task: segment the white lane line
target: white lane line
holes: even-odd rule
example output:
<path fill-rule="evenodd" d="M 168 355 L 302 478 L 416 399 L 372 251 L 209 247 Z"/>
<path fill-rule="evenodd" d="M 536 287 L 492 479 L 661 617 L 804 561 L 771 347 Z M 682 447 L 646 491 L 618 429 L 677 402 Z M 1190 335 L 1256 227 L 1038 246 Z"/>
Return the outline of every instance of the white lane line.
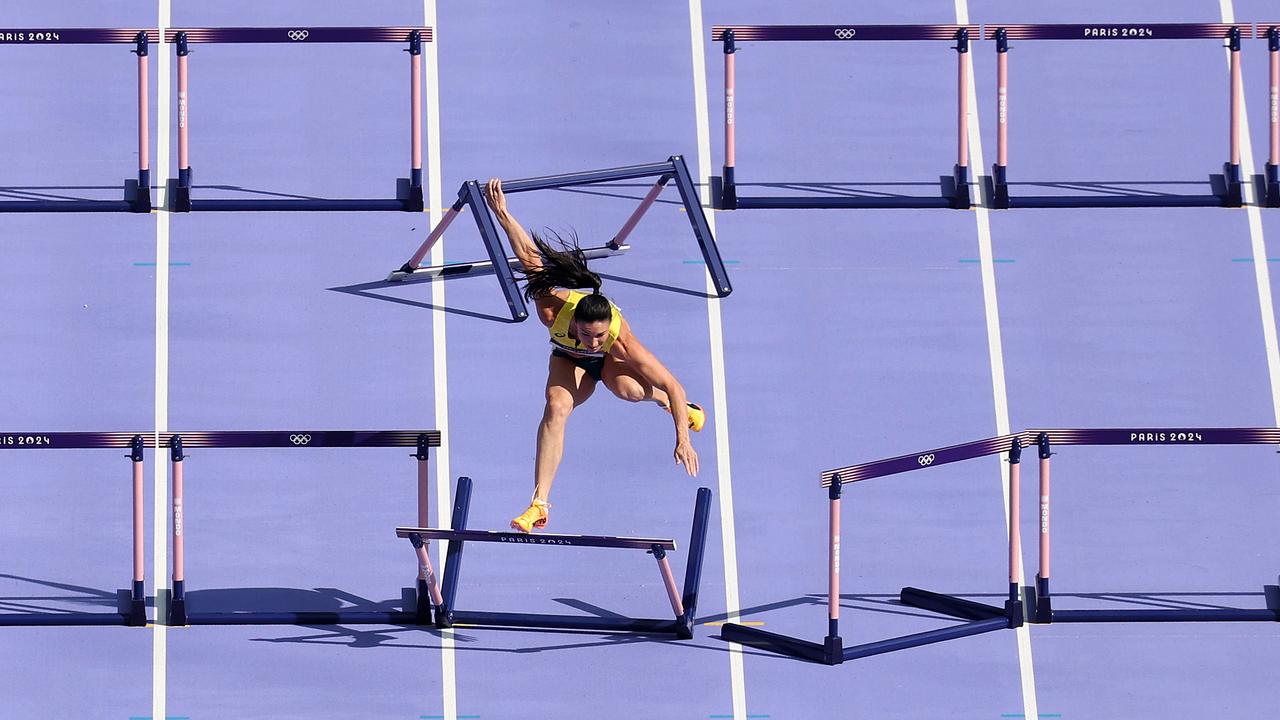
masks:
<path fill-rule="evenodd" d="M 1242 94 L 1238 99 L 1241 118 L 1241 168 L 1254 268 L 1273 408 L 1273 418 L 1280 424 L 1280 345 L 1277 341 L 1277 330 L 1273 305 L 1269 268 L 1260 210 L 1255 194 L 1252 180 L 1255 169 L 1245 98 Z M 1236 23 L 1232 0 L 1219 0 L 1222 23 Z M 1224 49 L 1229 67 L 1230 51 Z"/>
<path fill-rule="evenodd" d="M 436 501 L 437 527 L 448 527 L 451 504 L 448 405 L 446 329 L 445 296 L 445 282 L 432 282 L 432 302 L 435 309 L 432 314 L 433 378 L 435 428 L 442 433 L 441 444 L 436 453 Z M 443 218 L 438 49 L 441 34 L 438 27 L 436 0 L 423 0 L 424 25 L 433 28 L 433 41 L 424 44 L 426 121 L 427 125 L 427 183 L 430 226 L 434 227 Z M 441 630 L 441 677 L 444 720 L 457 720 L 456 668 L 455 641 L 452 629 Z M 435 265 L 444 264 L 444 237 L 430 251 L 430 264 Z M 439 543 L 439 567 L 443 577 L 447 542 Z"/>
<path fill-rule="evenodd" d="M 155 449 L 153 456 L 153 554 L 154 622 L 152 626 L 152 718 L 166 718 L 167 694 L 167 627 L 164 621 L 167 614 L 168 562 L 168 503 L 167 468 L 158 435 L 167 431 L 168 420 L 169 306 L 169 213 L 167 207 L 167 180 L 169 171 L 171 59 L 163 36 L 171 21 L 170 0 L 158 0 L 157 117 L 157 144 L 153 171 L 157 186 L 156 228 L 155 387 L 154 405 Z"/>
<path fill-rule="evenodd" d="M 995 276 L 989 210 L 983 205 L 979 191 L 974 210 L 977 227 L 989 356 L 991 368 L 997 435 L 1007 435 L 1010 431 L 1008 402 Z M 1023 716 L 1027 718 L 1039 718 L 1029 625 L 1025 624 L 1015 629 L 1024 709 Z M 980 182 L 987 169 L 982 149 L 977 102 L 968 103 L 969 145 L 974 178 Z M 1001 484 L 1007 533 L 1010 524 L 1008 486 L 1009 466 L 1002 463 Z M 978 98 L 971 53 L 966 53 L 966 91 L 971 99 Z M 966 24 L 970 23 L 967 0 L 954 0 L 957 23 Z M 1019 586 L 1025 583 L 1022 557 L 1018 561 Z"/>
<path fill-rule="evenodd" d="M 713 406 L 716 441 L 719 503 L 724 566 L 727 620 L 737 621 L 740 608 L 733 502 L 724 353 L 720 300 L 716 295 L 716 287 L 708 270 L 705 280 L 708 298 L 707 306 L 709 325 L 713 388 Z M 711 153 L 705 63 L 704 27 L 701 0 L 689 0 L 689 6 L 699 177 L 704 191 L 702 202 L 711 231 L 715 235 L 715 220 L 710 194 Z M 729 650 L 730 677 L 734 720 L 746 720 L 747 716 L 744 666 L 741 646 L 730 643 Z"/>

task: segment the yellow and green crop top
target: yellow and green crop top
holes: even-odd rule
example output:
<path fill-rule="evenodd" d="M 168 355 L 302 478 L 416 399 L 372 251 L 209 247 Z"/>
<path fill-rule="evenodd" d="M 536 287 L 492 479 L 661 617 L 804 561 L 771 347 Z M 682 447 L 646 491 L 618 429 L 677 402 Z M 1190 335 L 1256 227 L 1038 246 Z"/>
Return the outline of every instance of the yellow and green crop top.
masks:
<path fill-rule="evenodd" d="M 580 357 L 605 357 L 620 334 L 623 320 L 620 309 L 611 303 L 612 314 L 607 337 L 600 352 L 593 352 L 582 349 L 578 340 L 569 333 L 577 303 L 588 294 L 574 290 L 567 290 L 568 296 L 549 329 L 551 345 L 556 348 Z"/>

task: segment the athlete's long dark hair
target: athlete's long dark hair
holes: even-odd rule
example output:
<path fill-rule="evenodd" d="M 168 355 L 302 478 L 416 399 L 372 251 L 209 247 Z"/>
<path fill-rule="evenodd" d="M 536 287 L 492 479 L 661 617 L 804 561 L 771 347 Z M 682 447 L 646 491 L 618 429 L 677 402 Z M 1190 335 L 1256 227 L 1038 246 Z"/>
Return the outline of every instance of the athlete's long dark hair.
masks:
<path fill-rule="evenodd" d="M 574 311 L 574 319 L 581 323 L 612 320 L 612 310 L 610 302 L 600 291 L 602 282 L 600 276 L 589 270 L 585 256 L 579 246 L 576 234 L 569 232 L 567 241 L 553 231 L 547 230 L 546 235 L 554 239 L 556 247 L 541 233 L 529 233 L 542 259 L 542 267 L 531 270 L 526 270 L 522 273 L 526 283 L 524 295 L 530 300 L 549 294 L 556 288 L 591 289 L 591 294 L 579 301 Z"/>

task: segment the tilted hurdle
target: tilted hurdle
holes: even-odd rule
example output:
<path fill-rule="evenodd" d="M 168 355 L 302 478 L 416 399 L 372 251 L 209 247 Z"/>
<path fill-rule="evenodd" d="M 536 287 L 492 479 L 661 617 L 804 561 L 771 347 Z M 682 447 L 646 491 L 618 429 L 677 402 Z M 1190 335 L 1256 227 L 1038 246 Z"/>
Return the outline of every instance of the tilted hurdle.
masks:
<path fill-rule="evenodd" d="M 722 178 L 713 178 L 713 195 L 723 209 L 774 208 L 944 208 L 966 209 L 970 207 L 968 144 L 968 100 L 966 62 L 971 37 L 978 36 L 979 25 L 769 25 L 765 26 L 714 26 L 711 40 L 723 43 L 725 88 L 724 95 L 725 158 Z M 740 42 L 781 41 L 939 41 L 954 41 L 957 58 L 957 156 L 951 175 L 941 177 L 941 194 L 937 196 L 908 196 L 883 193 L 853 197 L 744 196 L 739 192 L 736 174 L 736 126 L 738 121 L 735 56 Z"/>
<path fill-rule="evenodd" d="M 130 589 L 117 591 L 116 599 L 119 606 L 117 611 L 108 613 L 66 612 L 15 613 L 0 613 L 0 626 L 145 626 L 147 622 L 146 611 L 143 528 L 144 524 L 144 501 L 143 478 L 144 447 L 155 447 L 154 435 L 123 432 L 15 432 L 0 434 L 0 450 L 94 449 L 105 448 L 129 449 L 132 484 L 132 574 Z"/>
<path fill-rule="evenodd" d="M 428 577 L 427 590 L 420 598 L 431 598 L 436 627 L 445 628 L 460 625 L 642 633 L 646 634 L 671 633 L 682 639 L 692 638 L 693 633 L 710 508 L 711 490 L 702 487 L 697 491 L 683 590 L 678 591 L 666 553 L 677 548 L 673 540 L 649 538 L 594 536 L 473 530 L 467 528 L 472 482 L 469 477 L 460 477 L 456 489 L 450 529 L 414 528 L 396 528 L 396 536 L 409 539 L 418 555 L 422 576 Z M 470 542 L 480 542 L 551 547 L 587 547 L 643 550 L 655 556 L 675 619 L 657 619 L 469 611 L 456 609 L 464 545 Z M 436 574 L 430 559 L 429 544 L 431 539 L 448 540 L 442 587 L 435 582 Z M 425 616 L 428 610 L 422 609 L 419 614 Z"/>
<path fill-rule="evenodd" d="M 329 612 L 296 611 L 264 612 L 196 612 L 188 610 L 185 568 L 184 498 L 186 448 L 349 448 L 404 447 L 416 448 L 417 476 L 418 522 L 428 523 L 428 470 L 429 448 L 440 446 L 441 433 L 434 430 L 369 431 L 295 430 L 290 431 L 228 431 L 167 433 L 162 436 L 162 446 L 169 448 L 172 483 L 172 586 L 166 621 L 168 625 L 361 624 L 429 624 L 429 616 L 421 616 L 417 610 L 422 603 L 416 598 L 410 603 L 414 609 L 395 611 L 342 610 Z M 415 593 L 424 594 L 426 589 L 426 577 L 418 577 Z"/>
<path fill-rule="evenodd" d="M 462 184 L 457 199 L 407 262 L 387 277 L 388 282 L 422 282 L 442 278 L 495 273 L 513 320 L 522 321 L 528 317 L 528 311 L 513 272 L 520 265 L 516 258 L 507 256 L 492 215 L 485 200 L 481 181 L 473 180 Z M 514 180 L 503 181 L 503 191 L 507 194 L 587 185 L 650 177 L 658 178 L 616 235 L 605 245 L 583 249 L 588 259 L 610 257 L 628 251 L 625 241 L 668 183 L 673 179 L 719 298 L 731 294 L 732 287 L 693 182 L 682 156 L 674 154 L 664 162 Z M 467 208 L 471 209 L 488 255 L 488 260 L 425 267 L 421 264 L 431 249 L 461 212 Z"/>
<path fill-rule="evenodd" d="M 0 201 L 0 212 L 126 212 L 147 213 L 152 209 L 150 189 L 149 98 L 149 74 L 148 67 L 149 45 L 159 40 L 158 30 L 138 28 L 96 29 L 88 28 L 42 30 L 20 29 L 0 29 L 0 46 L 99 44 L 134 44 L 133 53 L 137 55 L 137 107 L 138 177 L 124 180 L 124 195 L 123 200 L 47 199 L 44 193 L 31 192 L 25 188 L 0 188 L 0 191 L 31 195 L 34 199 Z"/>
<path fill-rule="evenodd" d="M 1018 504 L 1022 435 L 1012 434 L 823 472 L 821 485 L 828 489 L 829 542 L 828 551 L 827 635 L 820 643 L 733 623 L 725 623 L 721 633 L 722 639 L 814 662 L 835 665 L 851 660 L 1019 626 L 1024 623 L 1024 610 L 1020 590 L 1020 538 Z M 900 590 L 900 603 L 967 621 L 959 625 L 847 647 L 843 643 L 839 629 L 840 605 L 840 516 L 842 489 L 845 484 L 986 456 L 1007 451 L 1010 465 L 1009 482 L 1010 503 L 1009 544 L 1009 579 L 1008 596 L 1002 608 L 943 594 L 909 587 Z"/>
<path fill-rule="evenodd" d="M 170 180 L 173 196 L 172 209 L 177 212 L 200 211 L 423 211 L 421 128 L 422 43 L 433 41 L 430 27 L 316 27 L 302 28 L 264 27 L 237 27 L 233 28 L 183 28 L 166 30 L 165 39 L 176 46 L 177 68 L 178 178 Z M 336 43 L 384 43 L 388 42 L 407 43 L 410 65 L 410 177 L 398 179 L 396 197 L 392 199 L 333 199 L 311 198 L 233 199 L 200 199 L 192 197 L 193 173 L 189 158 L 189 129 L 191 117 L 189 100 L 188 65 L 191 43 L 274 43 L 297 44 Z"/>
<path fill-rule="evenodd" d="M 1018 25 L 984 25 L 984 38 L 995 40 L 997 56 L 997 157 L 988 189 L 992 207 L 1002 209 L 1021 207 L 1240 207 L 1243 202 L 1242 181 L 1240 167 L 1240 129 L 1241 107 L 1240 40 L 1252 27 L 1246 24 L 1163 23 L 1107 23 L 1091 25 L 1062 24 Z M 1020 196 L 1011 194 L 1007 177 L 1010 98 L 1008 75 L 1009 40 L 1081 40 L 1096 41 L 1141 40 L 1184 40 L 1189 39 L 1224 39 L 1230 52 L 1229 98 L 1229 156 L 1222 176 L 1210 175 L 1213 192 L 1209 194 L 1136 193 L 1078 196 Z"/>

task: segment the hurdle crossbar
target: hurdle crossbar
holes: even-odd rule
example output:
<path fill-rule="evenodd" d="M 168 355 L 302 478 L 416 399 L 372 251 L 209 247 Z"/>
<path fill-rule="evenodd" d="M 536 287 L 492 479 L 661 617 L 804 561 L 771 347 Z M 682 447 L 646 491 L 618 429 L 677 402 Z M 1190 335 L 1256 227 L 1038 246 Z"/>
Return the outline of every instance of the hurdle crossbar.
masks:
<path fill-rule="evenodd" d="M 1243 203 L 1240 157 L 1241 96 L 1240 43 L 1242 35 L 1252 28 L 1247 24 L 1209 23 L 1107 23 L 1091 24 L 984 25 L 984 39 L 995 40 L 997 57 L 997 159 L 991 177 L 986 180 L 992 208 L 1004 209 L 1018 207 L 1240 207 Z M 1210 39 L 1225 40 L 1230 51 L 1228 160 L 1223 164 L 1223 175 L 1211 174 L 1209 179 L 1213 191 L 1209 194 L 1186 194 L 1134 192 L 1116 194 L 1117 187 L 1113 184 L 1106 187 L 1107 192 L 1081 196 L 1057 195 L 1023 196 L 1011 195 L 1007 178 L 1009 109 L 1008 56 L 1009 40 L 1187 40 Z"/>
<path fill-rule="evenodd" d="M 1039 459 L 1039 567 L 1034 588 L 1031 588 L 1032 623 L 1074 622 L 1219 622 L 1280 621 L 1280 586 L 1264 585 L 1263 591 L 1266 607 L 1257 609 L 1238 608 L 1112 609 L 1054 609 L 1050 592 L 1051 562 L 1051 509 L 1050 505 L 1051 475 L 1050 459 L 1053 445 L 1183 445 L 1280 444 L 1280 428 L 1109 428 L 1101 429 L 1028 430 L 1035 438 Z"/>
<path fill-rule="evenodd" d="M 169 449 L 172 481 L 172 533 L 173 571 L 171 594 L 166 621 L 167 625 L 370 624 L 430 624 L 430 606 L 423 601 L 427 588 L 427 578 L 418 576 L 415 587 L 401 592 L 409 608 L 397 611 L 340 610 L 336 611 L 210 612 L 193 612 L 188 610 L 185 576 L 184 490 L 185 450 L 192 448 L 339 448 L 411 447 L 417 450 L 411 456 L 417 460 L 417 519 L 425 525 L 429 515 L 428 468 L 429 448 L 440 446 L 441 432 L 434 430 L 354 431 L 340 430 L 291 430 L 287 431 L 230 431 L 165 433 L 161 435 L 161 445 Z"/>
<path fill-rule="evenodd" d="M 496 274 L 512 319 L 518 322 L 528 318 L 527 307 L 516 283 L 514 271 L 520 268 L 518 260 L 507 255 L 494 220 L 485 200 L 481 181 L 473 180 L 462 184 L 457 199 L 406 263 L 388 275 L 387 282 L 419 282 L 444 277 Z M 673 154 L 666 162 L 503 181 L 503 191 L 507 194 L 570 187 L 651 177 L 658 177 L 637 207 L 610 241 L 602 246 L 585 249 L 588 259 L 612 257 L 628 250 L 627 239 L 667 184 L 674 181 L 719 298 L 732 293 L 732 287 L 693 182 L 682 156 Z M 430 266 L 420 265 L 461 211 L 471 209 L 488 255 L 488 260 Z"/>
<path fill-rule="evenodd" d="M 37 194 L 33 188 L 13 187 L 0 187 L 0 192 L 16 195 L 30 195 L 38 199 L 0 201 L 0 212 L 124 212 L 147 213 L 152 209 L 150 168 L 149 91 L 149 45 L 159 40 L 158 29 L 134 28 L 68 28 L 42 30 L 20 29 L 0 29 L 0 46 L 14 45 L 132 44 L 135 48 L 131 52 L 137 56 L 137 114 L 138 170 L 137 178 L 123 181 L 123 200 L 63 199 L 59 200 L 39 199 L 43 193 Z"/>
<path fill-rule="evenodd" d="M 0 626 L 105 626 L 118 625 L 139 627 L 147 625 L 145 585 L 144 548 L 144 501 L 143 478 L 144 447 L 155 448 L 155 436 L 151 434 L 120 432 L 0 432 L 0 450 L 86 449 L 116 448 L 129 450 L 132 486 L 132 576 L 129 590 L 116 590 L 117 611 L 108 613 L 65 612 L 15 613 L 0 614 Z"/>
<path fill-rule="evenodd" d="M 1020 519 L 1019 512 L 1021 435 L 1007 435 L 978 442 L 907 456 L 916 461 L 912 467 L 902 467 L 897 458 L 858 472 L 835 470 L 823 472 L 822 486 L 828 489 L 829 510 L 828 577 L 828 632 L 821 644 L 736 623 L 725 623 L 720 636 L 725 640 L 827 665 L 836 665 L 851 660 L 1021 626 L 1024 621 L 1020 569 Z M 1008 567 L 1008 595 L 1002 608 L 953 596 L 912 587 L 901 588 L 899 599 L 902 604 L 967 621 L 959 625 L 845 647 L 839 629 L 840 605 L 840 506 L 846 471 L 861 480 L 1007 451 L 1010 465 L 1009 483 L 1010 509 Z"/>
<path fill-rule="evenodd" d="M 450 529 L 414 528 L 396 528 L 397 537 L 410 539 L 428 580 L 427 596 L 432 598 L 436 627 L 446 628 L 458 625 L 643 633 L 670 633 L 681 639 L 691 638 L 693 633 L 710 509 L 711 491 L 704 487 L 697 491 L 683 590 L 678 590 L 666 553 L 676 549 L 675 541 L 667 539 L 552 534 L 542 533 L 528 534 L 503 531 L 479 531 L 466 528 L 473 482 L 467 477 L 459 477 L 457 485 Z M 644 550 L 655 557 L 675 619 L 661 619 L 473 611 L 456 609 L 464 545 L 468 542 L 484 542 L 504 544 Z M 448 540 L 442 588 L 434 582 L 435 575 L 429 552 L 429 542 L 433 539 Z"/>
<path fill-rule="evenodd" d="M 775 208 L 942 208 L 968 209 L 971 205 L 968 168 L 968 100 L 966 64 L 970 41 L 979 35 L 979 25 L 779 25 L 757 26 L 713 26 L 711 40 L 723 43 L 725 62 L 725 159 L 722 177 L 712 179 L 712 191 L 718 207 L 726 209 Z M 937 196 L 916 196 L 881 194 L 852 197 L 744 196 L 739 191 L 736 176 L 736 56 L 738 42 L 783 41 L 939 41 L 955 41 L 953 48 L 957 53 L 957 157 L 951 175 L 940 177 L 941 194 Z"/>
<path fill-rule="evenodd" d="M 1269 129 L 1269 151 L 1264 173 L 1264 193 L 1263 204 L 1269 207 L 1280 207 L 1280 23 L 1270 23 L 1257 26 L 1256 37 L 1266 39 L 1268 43 L 1269 69 L 1268 121 Z"/>
<path fill-rule="evenodd" d="M 170 180 L 173 210 L 178 212 L 203 211 L 423 211 L 421 114 L 422 106 L 422 44 L 432 42 L 433 35 L 430 27 L 231 27 L 227 28 L 178 28 L 165 30 L 165 41 L 175 46 L 177 61 L 178 177 Z M 189 135 L 190 115 L 188 73 L 190 45 L 196 43 L 271 43 L 298 44 L 335 43 L 385 43 L 390 42 L 406 43 L 409 56 L 410 138 L 410 177 L 397 179 L 396 197 L 388 199 L 319 198 L 303 197 L 259 199 L 193 199 L 193 171 L 189 161 Z"/>

